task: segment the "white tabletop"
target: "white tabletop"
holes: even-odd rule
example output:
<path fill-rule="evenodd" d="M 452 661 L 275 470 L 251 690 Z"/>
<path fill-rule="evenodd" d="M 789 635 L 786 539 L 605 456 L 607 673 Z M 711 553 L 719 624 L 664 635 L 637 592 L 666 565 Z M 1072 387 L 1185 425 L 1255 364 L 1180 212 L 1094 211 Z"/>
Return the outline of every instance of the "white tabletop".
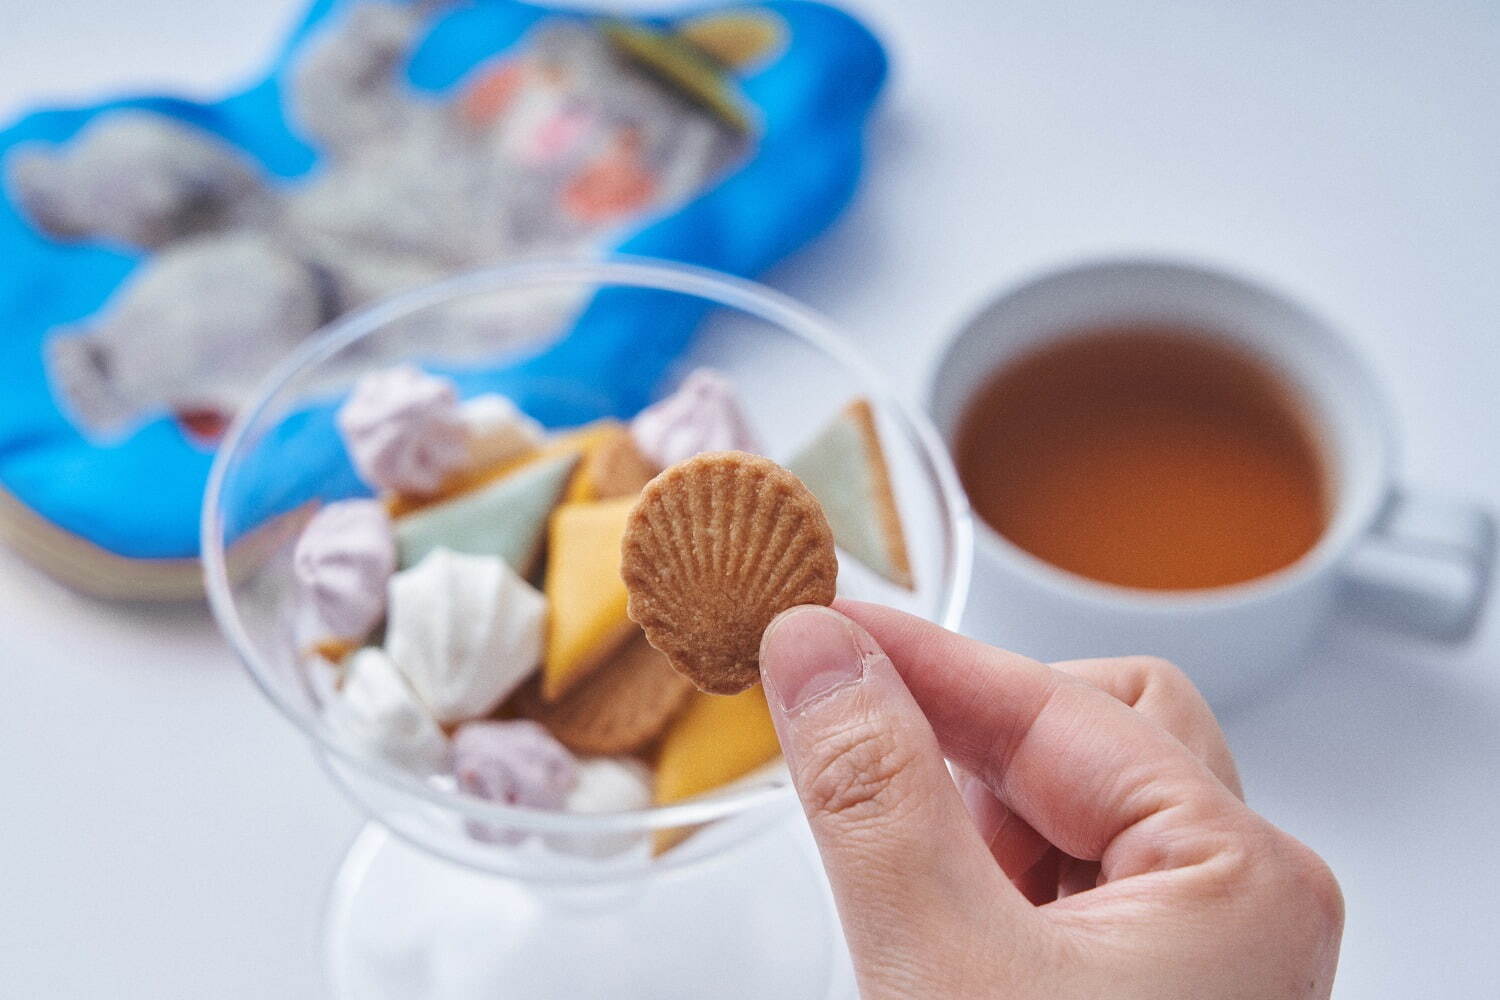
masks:
<path fill-rule="evenodd" d="M 870 170 L 857 204 L 829 235 L 767 278 L 840 320 L 915 398 L 922 362 L 988 293 L 1050 264 L 1115 250 L 1149 250 L 1214 260 L 1275 282 L 1334 319 L 1369 353 L 1390 388 L 1406 439 L 1405 471 L 1416 484 L 1500 504 L 1500 321 L 1500 9 L 1490 0 L 1417 4 L 1088 2 L 859 0 L 894 52 L 893 85 L 870 140 Z M 19 997 L 319 997 L 316 934 L 323 891 L 359 820 L 319 773 L 305 747 L 244 680 L 202 610 L 111 606 L 74 595 L 0 554 L 0 892 L 0 993 Z M 1500 976 L 1500 836 L 1500 628 L 1493 614 L 1467 649 L 1449 650 L 1336 627 L 1302 676 L 1226 721 L 1254 805 L 1322 852 L 1342 879 L 1350 911 L 1337 995 L 1344 998 L 1490 997 Z M 163 87 L 208 95 L 249 77 L 301 4 L 10 0 L 0 47 L 0 111 L 8 116 L 33 103 Z"/>

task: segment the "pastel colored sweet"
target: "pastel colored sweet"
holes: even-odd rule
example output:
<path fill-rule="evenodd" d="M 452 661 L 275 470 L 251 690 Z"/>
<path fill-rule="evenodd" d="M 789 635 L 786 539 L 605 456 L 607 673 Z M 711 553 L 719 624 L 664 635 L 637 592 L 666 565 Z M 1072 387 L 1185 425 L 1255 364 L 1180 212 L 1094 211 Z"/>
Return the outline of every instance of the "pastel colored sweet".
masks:
<path fill-rule="evenodd" d="M 579 467 L 568 488 L 567 501 L 601 500 L 634 495 L 660 470 L 639 450 L 627 426 L 613 421 L 601 421 L 598 431 L 590 435 L 583 450 Z"/>
<path fill-rule="evenodd" d="M 613 652 L 637 632 L 626 613 L 628 596 L 620 573 L 622 537 L 635 497 L 625 497 L 607 501 L 568 503 L 556 509 L 550 521 L 547 565 L 544 585 L 550 611 L 540 693 L 546 701 L 555 701 L 610 657 Z"/>
<path fill-rule="evenodd" d="M 565 807 L 568 811 L 578 813 L 603 813 L 642 810 L 652 805 L 652 771 L 635 758 L 623 757 L 598 757 L 581 760 L 578 765 L 578 781 L 566 800 Z"/>
<path fill-rule="evenodd" d="M 437 504 L 427 505 L 393 522 L 402 569 L 419 563 L 429 553 L 440 546 L 465 554 L 498 556 L 520 574 L 529 576 L 540 553 L 549 516 L 557 504 L 579 459 L 577 453 L 566 452 L 527 462 L 505 476 Z"/>
<path fill-rule="evenodd" d="M 306 650 L 307 655 L 330 665 L 337 666 L 362 646 L 363 639 L 326 637 L 313 642 Z"/>
<path fill-rule="evenodd" d="M 449 475 L 437 493 L 422 496 L 388 492 L 381 498 L 393 518 L 399 519 L 413 513 L 448 501 L 479 489 L 506 477 L 546 454 L 557 453 L 552 449 L 533 451 L 495 465 L 478 467 L 465 467 Z"/>
<path fill-rule="evenodd" d="M 371 373 L 361 378 L 335 417 L 357 471 L 372 488 L 406 494 L 429 495 L 438 491 L 448 475 L 466 464 L 469 448 L 469 432 L 458 403 L 457 392 L 452 382 L 404 365 Z"/>
<path fill-rule="evenodd" d="M 710 369 L 701 368 L 690 373 L 672 395 L 641 411 L 631 423 L 631 432 L 642 453 L 661 468 L 666 468 L 702 452 L 735 450 L 755 453 L 760 450 L 742 410 L 732 384 L 721 374 Z"/>
<path fill-rule="evenodd" d="M 655 773 L 654 801 L 659 805 L 670 804 L 722 788 L 771 761 L 781 752 L 762 687 L 756 686 L 732 697 L 696 692 L 686 708 L 671 722 L 663 736 Z M 691 827 L 659 830 L 654 844 L 657 854 L 668 849 L 693 832 Z"/>
<path fill-rule="evenodd" d="M 549 449 L 571 450 L 583 454 L 587 454 L 616 435 L 625 425 L 619 421 L 609 418 L 603 418 L 559 434 L 548 445 Z"/>
<path fill-rule="evenodd" d="M 863 398 L 852 401 L 837 417 L 787 463 L 787 467 L 800 478 L 818 500 L 833 531 L 836 543 L 879 575 L 909 589 L 914 586 L 908 552 L 888 468 L 869 402 Z"/>
<path fill-rule="evenodd" d="M 324 709 L 324 717 L 337 736 L 358 752 L 380 757 L 405 768 L 424 774 L 446 769 L 449 751 L 448 739 L 383 649 L 368 647 L 356 652 L 345 661 L 341 681 Z"/>
<path fill-rule="evenodd" d="M 578 760 L 577 782 L 565 802 L 566 811 L 583 814 L 613 813 L 646 809 L 652 804 L 651 770 L 639 761 L 629 757 L 599 757 Z M 622 832 L 618 833 L 591 833 L 555 834 L 548 837 L 548 842 L 554 849 L 577 855 L 601 858 L 616 855 L 644 842 L 643 834 Z"/>
<path fill-rule="evenodd" d="M 393 517 L 400 517 L 474 491 L 510 475 L 526 465 L 541 458 L 569 455 L 579 458 L 586 455 L 622 425 L 612 420 L 601 420 L 550 438 L 538 448 L 492 465 L 468 466 L 450 475 L 437 493 L 420 497 L 409 494 L 388 494 L 384 499 Z"/>
<path fill-rule="evenodd" d="M 460 407 L 460 414 L 467 433 L 467 464 L 471 467 L 490 467 L 519 458 L 542 445 L 545 433 L 540 423 L 525 414 L 507 396 L 489 392 L 464 401 Z"/>
<path fill-rule="evenodd" d="M 325 505 L 307 522 L 296 544 L 293 557 L 294 573 L 304 594 L 328 630 L 338 638 L 361 639 L 377 625 L 385 612 L 388 581 L 396 567 L 396 550 L 391 521 L 382 504 L 372 500 L 344 500 Z"/>
<path fill-rule="evenodd" d="M 638 633 L 593 673 L 561 698 L 547 703 L 534 686 L 526 686 L 514 700 L 519 713 L 542 723 L 560 741 L 576 753 L 610 755 L 639 752 L 659 736 L 672 716 L 683 706 L 694 689 L 692 683 L 672 668 L 666 657 L 648 643 L 643 633 Z"/>
<path fill-rule="evenodd" d="M 833 535 L 818 501 L 792 473 L 764 457 L 733 451 L 704 453 L 667 469 L 647 485 L 630 515 L 622 543 L 621 574 L 628 592 L 627 614 L 641 626 L 650 643 L 700 690 L 721 695 L 735 694 L 760 683 L 759 652 L 763 632 L 778 613 L 800 604 L 830 604 L 835 597 L 838 566 Z"/>
<path fill-rule="evenodd" d="M 547 601 L 499 557 L 460 554 L 438 547 L 415 566 L 395 574 L 390 581 L 385 648 L 424 704 L 441 723 L 450 724 L 486 715 L 535 670 L 541 655 Z"/>
<path fill-rule="evenodd" d="M 578 767 L 572 755 L 537 723 L 523 720 L 496 722 L 473 722 L 460 727 L 453 740 L 454 771 L 459 788 L 480 798 L 509 805 L 555 810 L 563 808 L 578 781 Z M 490 824 L 470 823 L 469 830 L 476 838 L 497 842 L 515 842 L 524 835 L 519 831 Z"/>

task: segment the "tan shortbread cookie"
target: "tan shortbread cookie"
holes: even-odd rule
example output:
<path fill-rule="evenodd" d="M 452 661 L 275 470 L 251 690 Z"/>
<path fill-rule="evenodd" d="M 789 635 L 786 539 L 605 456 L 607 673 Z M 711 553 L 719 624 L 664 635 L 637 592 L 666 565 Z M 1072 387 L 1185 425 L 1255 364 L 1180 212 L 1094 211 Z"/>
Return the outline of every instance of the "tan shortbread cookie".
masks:
<path fill-rule="evenodd" d="M 869 456 L 874 487 L 873 498 L 895 582 L 911 590 L 914 585 L 906 541 L 886 458 L 875 423 L 873 408 L 866 398 L 858 398 L 846 407 L 845 413 L 859 429 Z"/>
<path fill-rule="evenodd" d="M 308 655 L 320 658 L 332 664 L 340 664 L 347 657 L 362 646 L 362 640 L 357 638 L 326 637 L 312 644 L 306 651 Z"/>
<path fill-rule="evenodd" d="M 557 739 L 575 753 L 609 755 L 637 752 L 657 737 L 694 691 L 691 682 L 673 669 L 664 655 L 649 644 L 644 635 L 639 633 L 612 658 L 557 702 L 544 702 L 536 685 L 527 687 L 516 700 L 519 713 L 543 724 Z"/>
<path fill-rule="evenodd" d="M 602 500 L 635 495 L 660 471 L 638 448 L 627 428 L 620 426 L 617 433 L 601 435 L 598 444 L 587 452 L 575 476 L 569 495 L 570 500 Z"/>
<path fill-rule="evenodd" d="M 734 694 L 759 682 L 758 652 L 763 631 L 778 612 L 800 604 L 830 604 L 835 596 L 837 565 L 832 533 L 819 503 L 796 476 L 770 460 L 743 452 L 707 452 L 667 469 L 647 485 L 626 523 L 621 571 L 629 595 L 628 614 L 680 672 L 706 693 Z"/>

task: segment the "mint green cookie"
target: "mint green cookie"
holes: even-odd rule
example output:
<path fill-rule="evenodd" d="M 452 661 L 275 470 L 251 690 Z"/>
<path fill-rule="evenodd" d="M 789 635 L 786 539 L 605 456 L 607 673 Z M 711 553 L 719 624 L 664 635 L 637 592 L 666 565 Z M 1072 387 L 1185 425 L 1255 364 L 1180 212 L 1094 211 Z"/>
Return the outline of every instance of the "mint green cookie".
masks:
<path fill-rule="evenodd" d="M 575 451 L 537 460 L 496 481 L 446 501 L 420 509 L 397 519 L 394 524 L 400 567 L 404 569 L 415 564 L 436 547 L 444 547 L 463 554 L 499 556 L 521 576 L 528 575 L 539 554 L 549 515 L 560 499 L 579 456 Z"/>
<path fill-rule="evenodd" d="M 886 462 L 869 403 L 861 398 L 854 401 L 785 465 L 809 488 L 822 507 L 839 546 L 883 577 L 909 589 L 913 587 L 909 558 Z"/>

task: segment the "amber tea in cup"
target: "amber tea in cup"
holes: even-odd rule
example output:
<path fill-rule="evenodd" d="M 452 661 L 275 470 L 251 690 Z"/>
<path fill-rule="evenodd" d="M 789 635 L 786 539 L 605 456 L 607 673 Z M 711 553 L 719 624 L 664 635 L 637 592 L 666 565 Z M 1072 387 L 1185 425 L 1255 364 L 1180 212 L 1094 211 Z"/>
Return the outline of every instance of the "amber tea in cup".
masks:
<path fill-rule="evenodd" d="M 1057 567 L 1105 583 L 1155 590 L 1190 590 L 1225 586 L 1255 579 L 1292 564 L 1315 545 L 1329 520 L 1328 480 L 1317 438 L 1294 392 L 1267 364 L 1207 331 L 1151 325 L 1122 325 L 1082 330 L 1050 341 L 1007 362 L 971 397 L 958 425 L 955 451 L 958 471 L 978 516 L 1015 545 Z"/>

